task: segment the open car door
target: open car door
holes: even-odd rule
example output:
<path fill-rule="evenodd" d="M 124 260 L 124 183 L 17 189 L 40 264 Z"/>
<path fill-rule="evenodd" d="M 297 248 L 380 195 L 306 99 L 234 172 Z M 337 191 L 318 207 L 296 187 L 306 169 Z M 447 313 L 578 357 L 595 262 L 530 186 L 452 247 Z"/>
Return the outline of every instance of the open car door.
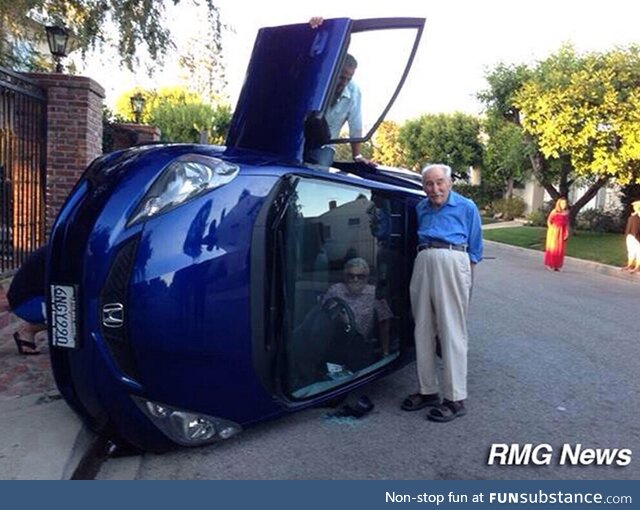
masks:
<path fill-rule="evenodd" d="M 313 29 L 307 24 L 301 24 L 261 29 L 257 38 L 243 87 L 232 121 L 226 146 L 255 150 L 278 155 L 289 161 L 302 162 L 305 141 L 305 120 L 312 116 L 323 117 L 331 103 L 346 56 L 351 52 L 359 61 L 358 72 L 354 80 L 360 84 L 364 106 L 363 130 L 357 138 L 339 135 L 333 142 L 364 141 L 370 138 L 394 102 L 408 74 L 423 31 L 424 18 L 393 18 L 358 20 L 339 18 L 324 21 L 320 27 Z"/>

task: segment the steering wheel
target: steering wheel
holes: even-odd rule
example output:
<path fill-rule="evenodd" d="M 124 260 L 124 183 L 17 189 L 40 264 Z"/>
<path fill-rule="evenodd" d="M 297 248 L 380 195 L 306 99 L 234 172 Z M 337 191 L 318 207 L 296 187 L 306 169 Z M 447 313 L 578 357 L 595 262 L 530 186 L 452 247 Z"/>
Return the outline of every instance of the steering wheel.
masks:
<path fill-rule="evenodd" d="M 336 297 L 329 298 L 323 303 L 322 308 L 324 311 L 332 321 L 340 323 L 345 333 L 349 333 L 356 330 L 356 321 L 354 313 L 348 303 L 343 299 Z"/>

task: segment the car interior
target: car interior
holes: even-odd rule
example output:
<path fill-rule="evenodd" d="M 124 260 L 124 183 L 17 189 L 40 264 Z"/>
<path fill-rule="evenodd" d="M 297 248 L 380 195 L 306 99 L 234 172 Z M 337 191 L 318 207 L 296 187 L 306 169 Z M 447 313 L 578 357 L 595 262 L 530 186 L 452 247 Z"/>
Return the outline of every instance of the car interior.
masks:
<path fill-rule="evenodd" d="M 367 189 L 323 180 L 302 178 L 298 182 L 281 229 L 284 240 L 284 275 L 286 318 L 285 379 L 289 397 L 302 399 L 321 393 L 357 378 L 387 364 L 397 357 L 399 348 L 397 320 L 403 312 L 403 245 L 401 231 L 404 227 L 404 204 Z M 345 268 L 353 265 L 356 273 L 353 277 Z"/>

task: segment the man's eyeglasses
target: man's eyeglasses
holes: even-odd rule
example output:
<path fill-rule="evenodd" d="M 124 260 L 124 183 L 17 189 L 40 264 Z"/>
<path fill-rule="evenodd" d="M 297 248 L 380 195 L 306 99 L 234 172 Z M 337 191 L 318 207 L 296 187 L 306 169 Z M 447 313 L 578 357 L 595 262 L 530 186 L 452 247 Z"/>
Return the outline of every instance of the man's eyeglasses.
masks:
<path fill-rule="evenodd" d="M 345 273 L 345 278 L 350 281 L 365 281 L 368 277 L 369 275 L 365 273 Z"/>

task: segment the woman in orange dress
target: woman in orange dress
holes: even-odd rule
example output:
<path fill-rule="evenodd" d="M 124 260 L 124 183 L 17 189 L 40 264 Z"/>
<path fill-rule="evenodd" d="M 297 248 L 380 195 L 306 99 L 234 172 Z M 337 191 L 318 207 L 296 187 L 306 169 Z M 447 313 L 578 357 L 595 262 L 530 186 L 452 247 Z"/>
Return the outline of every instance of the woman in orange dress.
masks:
<path fill-rule="evenodd" d="M 566 199 L 560 197 L 557 201 L 547 220 L 547 224 L 548 228 L 546 238 L 546 244 L 544 258 L 544 264 L 548 270 L 559 271 L 563 264 L 565 252 L 566 243 L 569 233 L 569 213 Z"/>

